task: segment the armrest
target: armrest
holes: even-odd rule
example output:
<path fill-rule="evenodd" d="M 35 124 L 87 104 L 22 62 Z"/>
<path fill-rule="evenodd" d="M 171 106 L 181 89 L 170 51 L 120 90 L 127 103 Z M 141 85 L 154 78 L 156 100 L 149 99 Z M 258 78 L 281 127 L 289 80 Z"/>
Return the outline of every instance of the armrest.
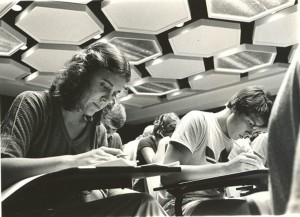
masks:
<path fill-rule="evenodd" d="M 154 191 L 165 190 L 177 198 L 175 200 L 175 205 L 176 215 L 182 215 L 181 204 L 182 204 L 183 196 L 185 193 L 201 190 L 212 189 L 216 188 L 233 186 L 242 185 L 257 185 L 264 184 L 268 182 L 268 178 L 269 170 L 267 169 L 261 169 L 257 170 L 254 170 L 237 173 L 205 179 L 199 180 L 188 181 L 167 185 L 160 187 L 154 189 Z"/>

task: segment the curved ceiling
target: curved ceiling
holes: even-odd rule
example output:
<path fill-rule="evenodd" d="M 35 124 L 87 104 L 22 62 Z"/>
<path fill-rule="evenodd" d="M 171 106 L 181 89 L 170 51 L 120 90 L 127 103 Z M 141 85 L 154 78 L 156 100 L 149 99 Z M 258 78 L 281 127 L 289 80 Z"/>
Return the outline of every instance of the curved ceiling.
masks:
<path fill-rule="evenodd" d="M 132 66 L 132 78 L 128 85 L 128 91 L 118 96 L 120 100 L 127 108 L 127 123 L 136 124 L 151 121 L 162 113 L 173 111 L 182 114 L 194 109 L 206 110 L 222 106 L 234 92 L 247 85 L 263 85 L 274 94 L 276 94 L 297 48 L 299 41 L 299 9 L 298 2 L 294 0 L 270 1 L 262 0 L 123 0 L 78 1 L 1 1 L 0 6 L 0 94 L 14 96 L 25 90 L 45 90 L 50 84 L 60 67 L 77 51 L 97 40 L 113 43 L 122 50 Z M 22 6 L 21 12 L 11 9 L 16 5 Z"/>

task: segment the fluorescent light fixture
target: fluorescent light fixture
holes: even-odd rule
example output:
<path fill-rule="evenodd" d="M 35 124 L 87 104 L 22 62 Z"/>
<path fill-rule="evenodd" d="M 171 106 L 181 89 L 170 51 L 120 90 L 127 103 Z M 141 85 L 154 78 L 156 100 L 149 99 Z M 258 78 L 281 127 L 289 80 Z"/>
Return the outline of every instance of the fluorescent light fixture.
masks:
<path fill-rule="evenodd" d="M 39 72 L 37 71 L 35 72 L 34 72 L 27 76 L 24 80 L 27 82 L 34 80 L 35 78 L 39 76 Z"/>
<path fill-rule="evenodd" d="M 243 73 L 258 69 L 272 64 L 274 60 L 277 53 L 275 47 L 244 44 L 237 48 L 226 51 L 214 57 L 214 62 L 215 70 L 218 71 L 233 73 Z"/>
<path fill-rule="evenodd" d="M 120 101 L 122 104 L 131 106 L 141 108 L 161 103 L 160 99 L 158 97 L 152 96 L 144 96 L 132 94 L 128 94 L 130 95 L 123 97 Z"/>
<path fill-rule="evenodd" d="M 251 22 L 255 20 L 260 18 L 291 6 L 295 3 L 295 0 L 282 0 L 278 1 L 268 0 L 221 0 L 223 1 L 217 0 L 206 0 L 207 9 L 208 13 L 208 17 L 213 18 L 220 19 L 237 21 L 244 22 Z"/>
<path fill-rule="evenodd" d="M 162 50 L 157 39 L 154 35 L 139 34 L 133 33 L 127 33 L 114 31 L 99 40 L 102 42 L 107 42 L 111 43 L 115 45 L 122 51 L 129 62 L 133 65 L 137 65 L 145 62 L 161 55 L 162 55 Z"/>
<path fill-rule="evenodd" d="M 188 97 L 189 96 L 197 93 L 197 91 L 192 90 L 189 88 L 184 88 L 169 94 L 166 95 L 168 96 L 166 96 L 168 100 L 172 100 L 184 97 Z"/>
<path fill-rule="evenodd" d="M 248 77 L 249 80 L 259 78 L 273 75 L 282 73 L 287 72 L 290 64 L 284 63 L 275 63 L 273 64 L 265 67 L 261 69 L 255 70 L 251 72 L 249 72 Z"/>
<path fill-rule="evenodd" d="M 137 95 L 138 95 L 161 96 L 178 90 L 180 89 L 178 84 L 176 80 L 174 79 L 161 79 L 149 77 L 147 77 L 136 81 L 128 83 L 128 87 Z"/>
<path fill-rule="evenodd" d="M 26 37 L 21 34 L 14 29 L 3 21 L 1 19 L 0 22 L 0 55 L 5 56 L 10 56 L 17 51 L 23 46 L 25 45 L 27 41 Z"/>

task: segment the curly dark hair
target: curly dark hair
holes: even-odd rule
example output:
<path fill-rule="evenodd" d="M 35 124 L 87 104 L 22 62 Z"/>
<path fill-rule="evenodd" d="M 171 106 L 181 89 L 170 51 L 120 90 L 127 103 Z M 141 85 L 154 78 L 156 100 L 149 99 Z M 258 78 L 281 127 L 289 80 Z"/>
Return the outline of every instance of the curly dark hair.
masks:
<path fill-rule="evenodd" d="M 247 115 L 254 114 L 258 117 L 262 118 L 266 124 L 263 124 L 267 126 L 270 115 L 273 103 L 273 98 L 270 92 L 266 90 L 261 86 L 250 86 L 241 90 L 231 98 L 227 104 L 227 107 L 231 109 L 235 112 Z"/>
<path fill-rule="evenodd" d="M 52 96 L 58 98 L 61 103 L 63 108 L 70 111 L 78 110 L 78 103 L 81 97 L 84 92 L 88 87 L 90 82 L 93 78 L 93 74 L 101 72 L 100 69 L 103 69 L 111 73 L 117 74 L 125 78 L 127 83 L 130 79 L 131 73 L 129 64 L 120 50 L 115 46 L 111 44 L 107 43 L 96 42 L 74 55 L 64 66 L 59 72 L 58 76 L 54 80 L 49 90 Z"/>

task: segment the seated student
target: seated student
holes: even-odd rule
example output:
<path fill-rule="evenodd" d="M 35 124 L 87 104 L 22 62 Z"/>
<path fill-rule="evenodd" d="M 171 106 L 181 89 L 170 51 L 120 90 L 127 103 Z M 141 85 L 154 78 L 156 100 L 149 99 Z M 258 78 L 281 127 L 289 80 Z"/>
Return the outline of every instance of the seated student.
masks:
<path fill-rule="evenodd" d="M 137 137 L 136 139 L 125 144 L 124 143 L 123 149 L 124 153 L 128 155 L 130 160 L 136 161 L 137 150 L 139 142 L 142 138 L 146 137 L 152 134 L 154 126 L 152 125 L 150 125 L 146 127 L 145 128 L 142 134 Z"/>
<path fill-rule="evenodd" d="M 257 154 L 260 158 L 262 162 L 265 167 L 268 167 L 267 148 L 268 150 L 268 132 L 262 132 L 251 142 L 251 146 L 255 154 Z"/>
<path fill-rule="evenodd" d="M 126 113 L 125 109 L 123 105 L 117 102 L 110 105 L 109 105 L 104 108 L 101 115 L 101 121 L 103 124 L 105 128 L 107 133 L 107 137 L 108 147 L 113 148 L 115 148 L 123 150 L 123 148 L 122 141 L 120 136 L 116 131 L 122 127 L 125 123 L 126 119 Z"/>
<path fill-rule="evenodd" d="M 139 161 L 139 165 L 154 163 L 163 163 L 166 146 L 168 144 L 170 137 L 174 131 L 178 122 L 179 122 L 179 117 L 174 113 L 167 113 L 161 115 L 154 123 L 153 133 L 149 136 L 141 139 L 138 146 L 137 159 Z"/>
<path fill-rule="evenodd" d="M 99 119 L 93 116 L 108 104 L 130 79 L 130 67 L 128 62 L 120 51 L 114 45 L 97 42 L 80 51 L 72 57 L 55 78 L 49 90 L 43 91 L 27 91 L 16 97 L 1 126 L 1 153 L 2 189 L 6 188 L 17 181 L 28 177 L 79 166 L 93 165 L 115 159 L 118 154 L 123 154 L 121 150 L 101 146 L 106 145 L 105 132 L 102 137 L 97 135 L 101 130 L 96 130 L 99 126 Z M 78 193 L 66 195 L 60 195 L 54 198 L 38 198 L 33 201 L 26 201 L 27 205 L 31 203 L 30 208 L 21 203 L 10 204 L 11 206 L 3 207 L 3 216 L 70 216 L 74 217 L 91 216 L 154 216 L 166 215 L 164 211 L 156 201 L 148 195 L 139 193 L 124 194 L 87 203 L 82 203 Z M 49 200 L 55 203 L 55 207 L 44 205 Z"/>
<path fill-rule="evenodd" d="M 261 164 L 257 156 L 250 153 L 243 153 L 239 155 L 232 160 L 227 162 L 227 157 L 233 145 L 233 141 L 252 132 L 255 127 L 261 127 L 267 124 L 272 106 L 272 95 L 262 87 L 254 86 L 250 86 L 241 90 L 231 98 L 224 109 L 217 113 L 213 113 L 198 111 L 192 111 L 186 114 L 181 120 L 171 138 L 165 157 L 164 163 L 166 164 L 178 161 L 180 162 L 182 169 L 181 173 L 164 176 L 161 179 L 163 185 L 184 181 L 207 178 L 211 177 L 224 175 L 235 172 L 238 172 L 260 168 Z M 183 201 L 183 215 L 191 215 L 197 205 L 203 200 L 214 198 L 223 198 L 223 192 L 216 189 L 209 190 L 190 193 L 186 195 Z M 174 201 L 172 198 L 164 207 L 169 215 L 174 215 Z M 197 213 L 192 214 L 197 216 Z"/>
<path fill-rule="evenodd" d="M 164 157 L 166 148 L 171 136 L 174 131 L 176 126 L 179 121 L 179 117 L 174 113 L 167 113 L 159 116 L 154 122 L 154 126 L 152 134 L 140 140 L 138 145 L 137 154 L 138 165 L 141 165 L 154 163 L 158 163 L 162 164 Z M 144 183 L 144 179 L 140 179 L 140 180 L 136 182 L 133 189 L 141 192 L 145 191 Z"/>
<path fill-rule="evenodd" d="M 266 168 L 268 164 L 267 161 L 267 146 L 268 132 L 263 132 L 267 130 L 265 128 L 264 130 L 264 131 L 258 130 L 255 130 L 255 133 L 251 135 L 246 138 L 243 138 L 236 140 L 230 153 L 228 157 L 229 161 L 235 157 L 240 154 L 244 152 L 252 152 L 257 155 L 260 159 L 262 164 L 263 164 Z"/>
<path fill-rule="evenodd" d="M 300 214 L 300 129 L 300 63 L 299 48 L 298 51 L 298 56 L 296 55 L 289 68 L 277 95 L 271 115 L 268 132 L 269 132 L 268 141 L 268 159 L 270 174 L 270 180 L 269 191 L 265 198 L 262 198 L 261 192 L 256 195 L 252 195 L 252 201 L 254 200 L 258 206 L 261 214 L 269 214 L 281 215 L 285 214 L 299 216 Z"/>

